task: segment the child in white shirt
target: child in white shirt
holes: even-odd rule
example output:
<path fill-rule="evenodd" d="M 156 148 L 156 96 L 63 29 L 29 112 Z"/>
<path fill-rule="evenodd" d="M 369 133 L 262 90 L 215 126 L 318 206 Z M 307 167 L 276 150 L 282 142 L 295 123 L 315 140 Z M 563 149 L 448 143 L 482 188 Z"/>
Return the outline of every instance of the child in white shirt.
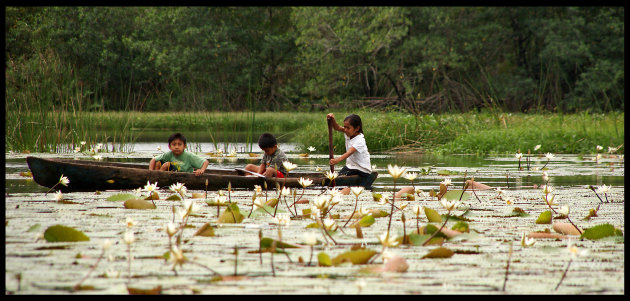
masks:
<path fill-rule="evenodd" d="M 339 175 L 359 175 L 362 179 L 361 186 L 368 188 L 370 179 L 369 178 L 372 171 L 370 160 L 370 156 L 363 133 L 363 128 L 361 118 L 355 114 L 350 114 L 345 118 L 343 128 L 335 122 L 334 113 L 329 113 L 326 117 L 332 121 L 332 127 L 336 130 L 344 133 L 345 138 L 346 152 L 339 157 L 330 159 L 330 165 L 335 165 L 346 159 L 346 165 L 339 171 Z M 341 191 L 347 194 L 346 189 L 349 193 L 349 187 Z"/>

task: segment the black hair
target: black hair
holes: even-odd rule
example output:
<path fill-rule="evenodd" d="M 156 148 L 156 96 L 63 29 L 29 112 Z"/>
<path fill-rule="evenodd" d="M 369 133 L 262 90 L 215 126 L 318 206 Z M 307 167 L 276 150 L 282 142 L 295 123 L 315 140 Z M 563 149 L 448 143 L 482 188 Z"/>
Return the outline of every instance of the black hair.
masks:
<path fill-rule="evenodd" d="M 186 139 L 184 135 L 180 133 L 175 133 L 170 136 L 169 136 L 168 140 L 168 144 L 170 145 L 172 141 L 178 139 L 182 141 L 185 146 L 186 144 Z"/>
<path fill-rule="evenodd" d="M 277 141 L 275 137 L 272 134 L 268 133 L 264 133 L 259 137 L 258 144 L 261 149 L 266 148 L 272 147 L 276 145 L 277 145 Z"/>
<path fill-rule="evenodd" d="M 363 128 L 361 119 L 358 115 L 354 114 L 351 114 L 346 117 L 345 117 L 344 121 L 348 121 L 350 125 L 354 127 L 355 128 L 359 127 L 359 133 L 363 133 Z"/>

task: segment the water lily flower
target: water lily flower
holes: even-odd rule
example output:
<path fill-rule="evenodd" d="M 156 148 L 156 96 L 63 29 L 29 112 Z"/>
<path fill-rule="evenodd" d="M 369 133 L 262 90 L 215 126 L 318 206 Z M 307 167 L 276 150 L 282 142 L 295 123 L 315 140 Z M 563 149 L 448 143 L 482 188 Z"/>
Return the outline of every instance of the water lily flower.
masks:
<path fill-rule="evenodd" d="M 177 182 L 176 184 L 172 184 L 169 188 L 171 191 L 176 192 L 183 196 L 187 192 L 187 188 L 184 185 L 184 184 Z"/>
<path fill-rule="evenodd" d="M 384 247 L 394 247 L 398 245 L 399 243 L 397 237 L 394 235 L 390 236 L 390 233 L 386 231 L 381 235 L 378 238 L 381 243 Z"/>
<path fill-rule="evenodd" d="M 312 185 L 313 181 L 310 179 L 305 179 L 301 177 L 298 181 L 299 184 L 304 188 L 308 187 L 308 186 Z"/>
<path fill-rule="evenodd" d="M 156 191 L 158 187 L 157 186 L 157 182 L 156 182 L 153 184 L 152 184 L 148 181 L 147 180 L 147 185 L 144 186 L 144 190 L 145 190 L 151 194 L 152 194 L 152 192 Z"/>
<path fill-rule="evenodd" d="M 284 161 L 286 162 L 283 162 L 283 165 L 285 169 L 286 169 L 288 173 L 289 172 L 297 167 L 297 165 L 292 163 L 288 161 Z"/>
<path fill-rule="evenodd" d="M 415 191 L 415 193 L 419 196 L 426 196 L 425 192 L 421 189 L 420 188 L 416 188 Z"/>
<path fill-rule="evenodd" d="M 381 205 L 384 205 L 389 203 L 389 200 L 390 196 L 384 193 L 383 193 L 379 201 L 380 206 Z"/>
<path fill-rule="evenodd" d="M 311 218 L 316 219 L 320 217 L 321 213 L 321 209 L 315 206 L 311 206 Z"/>
<path fill-rule="evenodd" d="M 408 180 L 410 181 L 414 181 L 417 177 L 417 173 L 415 172 L 409 172 L 411 173 L 406 173 L 404 177 Z"/>
<path fill-rule="evenodd" d="M 603 150 L 603 147 L 599 145 L 596 146 L 597 151 L 599 151 Z"/>
<path fill-rule="evenodd" d="M 86 143 L 86 141 L 80 141 L 81 146 L 82 145 L 85 145 Z"/>
<path fill-rule="evenodd" d="M 218 194 L 215 198 L 214 200 L 217 205 L 221 205 L 227 203 L 227 197 L 224 195 Z"/>
<path fill-rule="evenodd" d="M 157 151 L 162 151 L 162 150 L 161 146 L 157 146 L 156 150 L 157 148 Z"/>
<path fill-rule="evenodd" d="M 522 153 L 517 153 L 516 152 L 515 157 L 520 160 L 522 157 Z"/>
<path fill-rule="evenodd" d="M 351 187 L 351 192 L 357 197 L 363 192 L 364 188 L 365 187 L 360 186 L 358 187 Z"/>
<path fill-rule="evenodd" d="M 133 220 L 131 217 L 127 217 L 125 222 L 128 229 L 129 228 L 130 228 L 136 225 L 137 225 L 137 221 Z"/>
<path fill-rule="evenodd" d="M 455 209 L 459 206 L 461 202 L 459 201 L 449 201 L 443 198 L 440 201 L 443 207 L 449 212 Z"/>
<path fill-rule="evenodd" d="M 321 210 L 327 207 L 330 200 L 331 199 L 330 196 L 324 195 L 320 195 L 314 200 L 313 205 L 317 208 Z"/>
<path fill-rule="evenodd" d="M 93 157 L 93 158 L 99 161 L 102 160 L 102 156 L 100 155 L 95 155 L 91 157 Z"/>
<path fill-rule="evenodd" d="M 555 205 L 554 201 L 555 197 L 555 195 L 551 194 L 547 194 L 545 198 L 546 203 L 550 206 Z"/>
<path fill-rule="evenodd" d="M 133 231 L 126 231 L 123 237 L 123 241 L 128 245 L 131 245 L 135 240 L 134 234 Z"/>
<path fill-rule="evenodd" d="M 406 173 L 406 168 L 404 167 L 398 167 L 397 165 L 391 166 L 393 165 L 388 165 L 388 171 L 394 180 L 396 180 L 402 176 Z"/>
<path fill-rule="evenodd" d="M 505 201 L 507 205 L 512 205 L 513 203 L 513 198 L 507 197 L 506 196 Z"/>
<path fill-rule="evenodd" d="M 336 205 L 342 201 L 343 199 L 341 195 L 335 195 L 330 199 L 329 204 L 331 207 Z"/>
<path fill-rule="evenodd" d="M 120 271 L 119 271 L 112 269 L 107 269 L 104 274 L 105 277 L 108 278 L 118 278 L 120 275 Z"/>
<path fill-rule="evenodd" d="M 446 178 L 440 183 L 443 184 L 446 186 L 452 185 L 451 180 L 450 178 Z"/>
<path fill-rule="evenodd" d="M 177 231 L 177 229 L 174 223 L 170 221 L 169 222 L 166 226 L 166 232 L 171 238 Z"/>
<path fill-rule="evenodd" d="M 75 153 L 81 152 L 79 151 L 81 150 L 80 147 L 76 147 L 74 150 Z"/>
<path fill-rule="evenodd" d="M 337 172 L 333 172 L 327 171 L 325 175 L 327 179 L 328 178 L 331 182 L 332 181 L 338 177 L 338 173 Z"/>
<path fill-rule="evenodd" d="M 99 143 L 96 145 L 96 149 L 99 150 L 102 148 L 103 144 L 101 143 Z"/>
<path fill-rule="evenodd" d="M 371 211 L 370 210 L 366 208 L 360 207 L 358 210 L 359 215 L 362 216 L 370 215 L 371 213 Z"/>
<path fill-rule="evenodd" d="M 261 199 L 257 199 L 254 201 L 254 205 L 259 208 L 263 208 L 265 205 L 264 201 Z"/>
<path fill-rule="evenodd" d="M 285 186 L 281 190 L 281 195 L 284 196 L 289 196 L 291 195 L 291 191 L 290 188 Z"/>
<path fill-rule="evenodd" d="M 57 191 L 55 194 L 54 199 L 59 202 L 63 200 L 64 199 L 61 191 Z"/>
<path fill-rule="evenodd" d="M 541 147 L 540 143 L 538 146 L 537 144 L 534 148 L 534 151 L 536 151 L 541 148 Z"/>
<path fill-rule="evenodd" d="M 542 180 L 546 182 L 550 181 L 549 180 L 548 173 L 545 171 L 543 171 L 542 176 Z"/>
<path fill-rule="evenodd" d="M 254 189 L 257 194 L 263 193 L 262 192 L 262 187 L 259 185 L 255 185 L 255 189 Z"/>
<path fill-rule="evenodd" d="M 183 251 L 180 250 L 177 246 L 178 245 L 172 245 L 171 248 L 171 253 L 170 260 L 173 262 L 174 266 L 178 265 L 182 266 L 186 261 L 186 257 L 183 255 Z"/>
<path fill-rule="evenodd" d="M 604 194 L 609 192 L 611 186 L 606 186 L 605 184 L 601 186 L 599 186 L 597 187 L 597 191 Z"/>
<path fill-rule="evenodd" d="M 104 240 L 101 244 L 102 247 L 104 251 L 105 251 L 109 250 L 111 246 L 114 243 L 109 239 L 105 239 L 107 240 Z"/>
<path fill-rule="evenodd" d="M 570 239 L 567 245 L 567 251 L 571 256 L 573 258 L 587 256 L 589 253 L 589 251 L 585 249 L 581 250 L 577 248 L 571 240 Z"/>
<path fill-rule="evenodd" d="M 608 153 L 610 154 L 615 152 L 619 149 L 618 148 L 612 147 L 608 147 Z"/>
<path fill-rule="evenodd" d="M 280 226 L 285 226 L 289 225 L 290 221 L 290 218 L 288 214 L 283 214 L 279 213 L 276 217 L 273 218 L 274 222 Z"/>
<path fill-rule="evenodd" d="M 419 217 L 422 211 L 422 210 L 421 206 L 418 205 L 416 206 L 412 209 L 414 214 L 418 217 Z"/>
<path fill-rule="evenodd" d="M 317 149 L 315 147 L 311 146 L 309 146 L 308 149 L 310 152 L 313 152 Z"/>
<path fill-rule="evenodd" d="M 336 188 L 331 188 L 333 189 L 327 189 L 327 194 L 331 196 L 331 197 L 335 197 L 336 196 L 341 195 L 341 191 L 340 190 Z"/>
<path fill-rule="evenodd" d="M 305 232 L 302 237 L 304 244 L 311 246 L 317 244 L 317 234 L 311 231 L 307 232 Z"/>
<path fill-rule="evenodd" d="M 602 155 L 598 153 L 595 158 L 595 159 L 598 163 L 599 161 L 602 157 Z"/>
<path fill-rule="evenodd" d="M 548 194 L 554 191 L 555 189 L 551 186 L 547 185 L 543 185 L 542 187 L 542 191 L 544 194 Z"/>
<path fill-rule="evenodd" d="M 559 209 L 559 213 L 564 216 L 568 216 L 570 212 L 570 210 L 569 206 L 564 206 Z"/>
<path fill-rule="evenodd" d="M 62 174 L 58 183 L 59 183 L 65 186 L 68 186 L 69 182 L 70 183 L 69 179 Z"/>
<path fill-rule="evenodd" d="M 551 153 L 546 153 L 545 156 L 548 160 L 550 160 L 554 158 L 555 156 Z"/>
<path fill-rule="evenodd" d="M 329 231 L 335 231 L 338 227 L 338 226 L 334 220 L 328 218 L 324 220 L 323 223 L 324 228 Z"/>
<path fill-rule="evenodd" d="M 525 233 L 522 234 L 521 242 L 521 246 L 526 247 L 532 246 L 536 243 L 536 239 L 532 238 L 530 238 L 526 237 Z"/>

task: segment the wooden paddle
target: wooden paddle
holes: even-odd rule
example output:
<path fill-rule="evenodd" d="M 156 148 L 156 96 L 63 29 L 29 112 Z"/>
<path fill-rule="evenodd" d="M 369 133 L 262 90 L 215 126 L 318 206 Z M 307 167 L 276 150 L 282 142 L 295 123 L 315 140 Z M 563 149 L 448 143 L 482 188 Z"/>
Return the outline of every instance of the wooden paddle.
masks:
<path fill-rule="evenodd" d="M 334 157 L 333 141 L 333 137 L 332 135 L 333 133 L 332 118 L 328 117 L 330 118 L 327 118 L 328 127 L 329 139 L 329 159 L 333 159 Z M 330 165 L 330 170 L 332 174 L 334 171 L 334 165 Z"/>
<path fill-rule="evenodd" d="M 235 170 L 241 174 L 248 173 L 256 176 L 262 178 L 267 178 L 264 175 L 254 172 L 244 169 L 239 168 L 235 168 Z"/>

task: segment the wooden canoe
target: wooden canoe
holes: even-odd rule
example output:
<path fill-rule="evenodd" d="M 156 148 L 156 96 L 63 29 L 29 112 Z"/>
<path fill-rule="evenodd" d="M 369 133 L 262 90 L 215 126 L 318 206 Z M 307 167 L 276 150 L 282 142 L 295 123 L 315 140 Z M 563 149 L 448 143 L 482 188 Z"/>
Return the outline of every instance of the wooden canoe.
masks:
<path fill-rule="evenodd" d="M 196 176 L 191 172 L 156 171 L 148 169 L 148 164 L 137 164 L 67 159 L 47 159 L 28 156 L 26 160 L 35 182 L 43 186 L 50 188 L 57 184 L 62 175 L 68 178 L 70 182 L 67 187 L 60 184 L 56 188 L 63 192 L 86 191 L 95 191 L 135 189 L 146 186 L 147 182 L 156 183 L 159 188 L 166 188 L 175 183 L 182 183 L 190 190 L 205 190 L 207 181 L 207 190 L 215 191 L 228 188 L 229 183 L 234 188 L 254 189 L 254 185 L 259 185 L 264 188 L 265 181 L 269 190 L 276 189 L 276 183 L 290 187 L 301 187 L 298 181 L 301 177 L 311 179 L 313 183 L 312 187 L 320 187 L 329 185 L 329 180 L 321 173 L 291 172 L 287 178 L 266 178 L 253 175 L 249 175 L 241 170 L 233 169 L 207 169 L 201 176 Z M 357 186 L 360 182 L 359 176 L 339 176 L 335 182 L 335 186 Z M 377 177 L 377 172 L 372 172 L 370 186 Z"/>

